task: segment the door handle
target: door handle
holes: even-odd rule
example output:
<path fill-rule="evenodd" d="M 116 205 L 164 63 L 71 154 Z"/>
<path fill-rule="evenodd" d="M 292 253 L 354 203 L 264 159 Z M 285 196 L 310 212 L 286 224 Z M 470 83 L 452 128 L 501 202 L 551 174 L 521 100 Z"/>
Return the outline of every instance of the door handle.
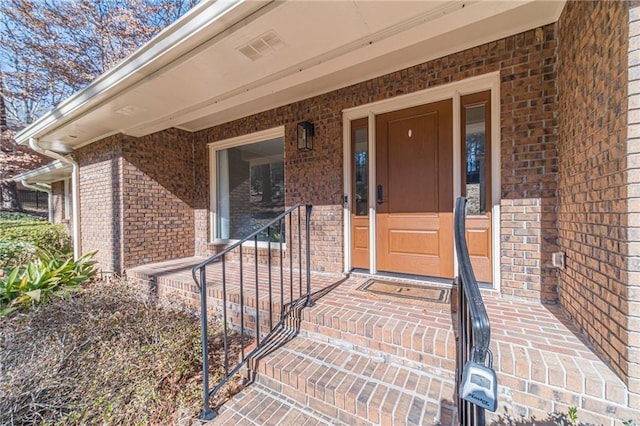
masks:
<path fill-rule="evenodd" d="M 377 202 L 378 204 L 382 204 L 383 202 L 383 189 L 382 185 L 377 185 Z"/>

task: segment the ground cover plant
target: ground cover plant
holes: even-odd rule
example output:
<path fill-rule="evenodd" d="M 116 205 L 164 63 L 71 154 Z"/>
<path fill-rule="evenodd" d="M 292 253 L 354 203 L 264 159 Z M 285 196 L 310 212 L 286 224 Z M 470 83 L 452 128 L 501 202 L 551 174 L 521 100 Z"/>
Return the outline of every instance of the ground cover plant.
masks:
<path fill-rule="evenodd" d="M 54 297 L 69 297 L 71 292 L 76 290 L 80 284 L 91 281 L 96 273 L 92 259 L 95 253 L 89 253 L 74 261 L 70 254 L 52 253 L 38 247 L 35 251 L 35 258 L 30 260 L 26 266 L 19 265 L 7 271 L 6 276 L 0 279 L 0 317 L 6 316 L 21 308 L 28 308 L 38 303 L 46 303 Z"/>
<path fill-rule="evenodd" d="M 64 225 L 54 225 L 38 217 L 17 213 L 0 213 L 0 317 L 8 315 L 20 308 L 27 308 L 37 303 L 46 302 L 55 296 L 66 296 L 83 282 L 90 281 L 95 274 L 91 253 L 74 260 L 70 247 L 68 234 Z"/>
<path fill-rule="evenodd" d="M 78 424 L 189 424 L 201 408 L 201 356 L 199 318 L 191 313 L 162 306 L 123 281 L 93 283 L 85 286 L 68 299 L 58 299 L 49 304 L 36 306 L 27 311 L 16 313 L 0 322 L 0 425 L 53 424 L 73 425 Z M 221 342 L 219 329 L 213 326 L 210 341 L 211 384 L 221 377 Z M 238 382 L 232 382 L 213 403 L 218 403 L 240 388 Z M 233 349 L 237 355 L 239 345 L 235 344 Z"/>
<path fill-rule="evenodd" d="M 4 275 L 8 269 L 26 265 L 30 261 L 36 258 L 37 248 L 42 248 L 53 254 L 71 255 L 71 244 L 69 235 L 64 225 L 60 224 L 53 225 L 41 217 L 22 213 L 0 212 L 0 277 Z"/>

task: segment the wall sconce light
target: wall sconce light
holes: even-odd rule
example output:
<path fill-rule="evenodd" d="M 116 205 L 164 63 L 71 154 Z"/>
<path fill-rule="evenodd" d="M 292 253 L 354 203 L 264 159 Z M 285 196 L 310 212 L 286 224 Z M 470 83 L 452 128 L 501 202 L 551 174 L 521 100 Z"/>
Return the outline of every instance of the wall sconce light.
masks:
<path fill-rule="evenodd" d="M 314 129 L 314 124 L 306 121 L 297 124 L 297 149 L 300 151 L 310 151 L 313 149 Z"/>

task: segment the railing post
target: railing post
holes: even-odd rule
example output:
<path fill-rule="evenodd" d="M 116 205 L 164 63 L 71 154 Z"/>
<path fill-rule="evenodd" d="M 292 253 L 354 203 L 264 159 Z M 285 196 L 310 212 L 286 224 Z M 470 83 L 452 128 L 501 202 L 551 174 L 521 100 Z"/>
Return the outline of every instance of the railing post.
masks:
<path fill-rule="evenodd" d="M 307 300 L 305 306 L 310 307 L 314 305 L 314 303 L 311 299 L 311 287 L 310 260 L 311 256 L 310 251 L 310 221 L 312 209 L 312 205 L 308 204 L 306 206 L 306 217 L 305 221 L 306 233 L 306 274 L 307 296 Z"/>
<path fill-rule="evenodd" d="M 206 290 L 206 268 L 204 265 L 200 270 L 201 313 L 202 351 L 203 397 L 203 408 L 200 415 L 200 419 L 205 420 L 210 420 L 214 418 L 215 414 L 213 410 L 211 410 L 209 403 L 209 379 L 208 375 L 209 371 L 208 358 L 208 328 L 207 313 Z"/>

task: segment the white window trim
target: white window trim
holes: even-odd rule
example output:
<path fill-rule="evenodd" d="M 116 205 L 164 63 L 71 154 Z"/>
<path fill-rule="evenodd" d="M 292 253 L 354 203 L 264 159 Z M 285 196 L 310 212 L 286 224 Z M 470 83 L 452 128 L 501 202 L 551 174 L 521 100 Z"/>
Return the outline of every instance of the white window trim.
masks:
<path fill-rule="evenodd" d="M 448 99 L 453 99 L 453 155 L 454 159 L 453 192 L 454 199 L 461 194 L 461 168 L 460 97 L 465 95 L 491 89 L 491 116 L 492 212 L 492 261 L 493 289 L 500 290 L 501 281 L 500 264 L 500 204 L 501 200 L 500 183 L 501 174 L 500 151 L 500 72 L 494 72 L 439 86 L 343 110 L 343 147 L 344 193 L 347 200 L 351 201 L 351 131 L 350 124 L 352 120 L 369 117 L 369 153 L 370 163 L 369 182 L 375 182 L 375 121 L 376 115 Z M 370 245 L 370 273 L 377 273 L 375 254 L 376 250 L 375 241 L 376 230 L 375 215 L 375 185 L 370 185 L 369 191 Z M 351 250 L 351 202 L 343 204 L 345 244 L 344 257 L 344 271 L 348 273 L 352 269 Z M 454 267 L 457 267 L 457 257 L 454 256 Z"/>
<path fill-rule="evenodd" d="M 216 151 L 225 149 L 278 138 L 285 138 L 285 126 L 280 126 L 262 131 L 214 142 L 208 144 L 210 172 L 209 178 L 210 192 L 210 214 L 209 223 L 210 225 L 209 242 L 213 244 L 228 244 L 239 240 L 225 239 L 217 239 L 217 176 Z M 258 248 L 269 248 L 269 242 L 258 242 Z M 271 249 L 279 249 L 280 243 L 272 243 L 270 245 Z M 251 247 L 255 246 L 253 242 L 249 242 L 242 245 Z M 283 243 L 281 247 L 285 248 L 287 244 Z"/>

